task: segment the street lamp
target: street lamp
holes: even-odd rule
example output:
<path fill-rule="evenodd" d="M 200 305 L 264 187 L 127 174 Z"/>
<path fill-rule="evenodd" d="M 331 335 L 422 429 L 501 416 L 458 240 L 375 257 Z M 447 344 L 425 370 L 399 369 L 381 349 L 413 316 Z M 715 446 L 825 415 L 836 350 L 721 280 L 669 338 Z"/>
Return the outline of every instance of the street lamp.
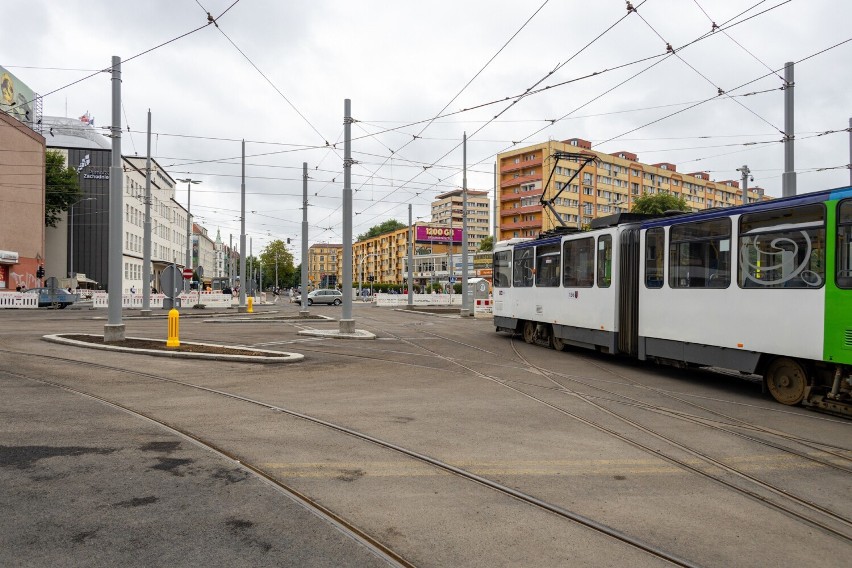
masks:
<path fill-rule="evenodd" d="M 377 257 L 380 255 L 377 253 L 369 253 L 362 257 L 360 261 L 360 270 L 359 291 L 359 295 L 363 288 L 364 267 L 364 263 L 368 257 Z M 372 281 L 370 285 L 371 293 L 372 297 Z"/>
<path fill-rule="evenodd" d="M 75 274 L 74 269 L 74 230 L 73 226 L 74 216 L 73 210 L 75 205 L 84 201 L 91 201 L 97 199 L 93 197 L 81 199 L 71 204 L 69 212 L 70 228 L 70 252 L 69 267 L 70 269 L 69 278 L 74 278 Z"/>
<path fill-rule="evenodd" d="M 203 182 L 195 180 L 190 178 L 186 178 L 184 179 L 177 179 L 178 182 L 184 182 L 188 184 L 187 211 L 187 233 L 186 256 L 185 268 L 192 268 L 191 243 L 192 235 L 190 205 L 191 207 L 191 188 L 192 184 L 199 184 Z"/>

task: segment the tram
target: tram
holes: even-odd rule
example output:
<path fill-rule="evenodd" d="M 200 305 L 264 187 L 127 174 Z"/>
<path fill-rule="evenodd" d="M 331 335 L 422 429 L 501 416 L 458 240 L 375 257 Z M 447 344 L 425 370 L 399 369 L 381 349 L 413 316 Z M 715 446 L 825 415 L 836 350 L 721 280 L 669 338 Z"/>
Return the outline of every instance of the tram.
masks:
<path fill-rule="evenodd" d="M 715 367 L 762 375 L 767 389 L 777 401 L 787 405 L 804 404 L 852 417 L 852 186 L 735 207 L 652 218 L 626 213 L 593 220 L 592 230 L 543 235 L 536 239 L 513 239 L 496 243 L 493 253 L 494 324 L 498 332 L 520 333 L 528 343 L 546 343 L 559 351 L 569 345 L 677 366 Z"/>

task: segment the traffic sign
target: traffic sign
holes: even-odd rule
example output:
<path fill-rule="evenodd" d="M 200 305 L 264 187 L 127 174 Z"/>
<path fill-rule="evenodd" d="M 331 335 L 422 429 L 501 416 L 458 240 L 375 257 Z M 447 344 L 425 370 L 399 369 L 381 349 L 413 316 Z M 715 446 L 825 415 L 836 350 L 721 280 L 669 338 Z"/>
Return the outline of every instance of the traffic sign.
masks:
<path fill-rule="evenodd" d="M 189 268 L 184 268 L 182 274 L 183 274 L 183 278 L 187 280 L 191 279 L 193 275 L 193 269 Z"/>
<path fill-rule="evenodd" d="M 456 282 L 456 278 L 455 276 L 451 276 L 450 278 L 449 276 L 449 283 L 454 284 Z"/>

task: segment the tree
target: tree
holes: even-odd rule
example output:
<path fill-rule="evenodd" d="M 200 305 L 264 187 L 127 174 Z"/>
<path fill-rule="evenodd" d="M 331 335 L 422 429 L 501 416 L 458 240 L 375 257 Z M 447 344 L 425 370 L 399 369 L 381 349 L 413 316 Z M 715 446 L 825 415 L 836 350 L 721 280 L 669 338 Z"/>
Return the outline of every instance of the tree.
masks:
<path fill-rule="evenodd" d="M 45 225 L 54 228 L 61 218 L 61 213 L 67 210 L 80 199 L 81 195 L 77 173 L 73 167 L 66 167 L 64 157 L 60 152 L 53 150 L 48 150 L 45 155 Z"/>
<path fill-rule="evenodd" d="M 276 257 L 277 255 L 278 275 L 278 282 L 279 286 L 293 281 L 293 276 L 295 271 L 294 260 L 293 256 L 286 246 L 285 242 L 279 239 L 271 242 L 260 252 L 260 261 L 263 267 L 263 272 L 264 288 L 275 285 L 275 277 Z"/>
<path fill-rule="evenodd" d="M 635 199 L 631 212 L 635 213 L 654 214 L 662 214 L 668 211 L 690 211 L 689 207 L 683 198 L 667 192 L 663 192 L 653 195 L 645 193 L 642 196 Z"/>
<path fill-rule="evenodd" d="M 494 244 L 492 235 L 488 235 L 483 238 L 480 243 L 478 251 L 493 251 L 493 246 Z"/>
<path fill-rule="evenodd" d="M 394 219 L 391 219 L 371 228 L 365 233 L 358 236 L 356 240 L 360 241 L 388 233 L 407 227 L 408 226 Z"/>

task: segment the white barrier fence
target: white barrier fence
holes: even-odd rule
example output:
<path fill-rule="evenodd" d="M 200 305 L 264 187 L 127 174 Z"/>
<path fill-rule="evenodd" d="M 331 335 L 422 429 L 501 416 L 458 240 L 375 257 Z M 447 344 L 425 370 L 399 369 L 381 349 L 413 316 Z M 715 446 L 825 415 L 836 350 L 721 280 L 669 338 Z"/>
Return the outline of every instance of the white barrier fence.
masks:
<path fill-rule="evenodd" d="M 413 304 L 420 306 L 439 306 L 462 305 L 462 298 L 461 294 L 413 294 Z M 375 296 L 375 304 L 380 307 L 404 306 L 408 304 L 408 294 L 397 294 L 377 293 Z"/>
<path fill-rule="evenodd" d="M 26 309 L 30 308 L 34 309 L 38 309 L 38 294 L 24 294 L 17 292 L 12 293 L 0 293 L 0 309 Z"/>
<path fill-rule="evenodd" d="M 219 292 L 205 292 L 191 292 L 179 294 L 181 308 L 191 308 L 198 304 L 213 308 L 226 308 L 238 304 L 239 299 L 228 294 L 223 294 Z M 133 309 L 142 309 L 143 298 L 141 294 L 122 294 L 122 308 Z M 108 292 L 95 292 L 92 297 L 94 308 L 108 308 Z M 165 295 L 160 293 L 150 295 L 150 309 L 162 309 Z M 257 303 L 260 299 L 256 297 L 253 301 Z"/>

